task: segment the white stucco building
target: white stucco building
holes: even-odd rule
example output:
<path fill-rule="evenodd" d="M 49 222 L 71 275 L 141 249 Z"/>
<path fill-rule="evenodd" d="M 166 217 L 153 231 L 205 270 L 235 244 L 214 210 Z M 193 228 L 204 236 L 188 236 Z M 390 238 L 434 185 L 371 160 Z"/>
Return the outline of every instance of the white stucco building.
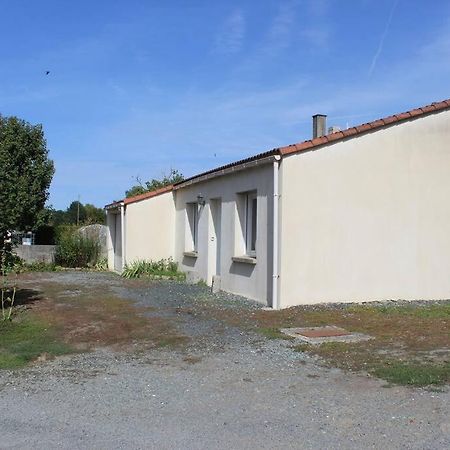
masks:
<path fill-rule="evenodd" d="M 450 100 L 441 102 L 344 130 L 324 135 L 324 116 L 315 116 L 314 129 L 317 137 L 301 143 L 279 148 L 197 175 L 173 186 L 107 205 L 107 222 L 109 229 L 109 269 L 120 271 L 124 265 L 138 259 L 156 260 L 171 257 L 179 263 L 180 269 L 226 291 L 242 295 L 278 309 L 300 304 L 323 302 L 353 302 L 393 299 L 450 299 Z"/>

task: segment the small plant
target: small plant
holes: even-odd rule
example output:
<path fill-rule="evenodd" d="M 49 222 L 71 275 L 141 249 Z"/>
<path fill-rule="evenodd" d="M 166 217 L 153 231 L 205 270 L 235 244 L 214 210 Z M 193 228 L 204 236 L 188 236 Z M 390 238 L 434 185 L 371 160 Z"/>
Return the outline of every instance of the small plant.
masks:
<path fill-rule="evenodd" d="M 178 264 L 171 259 L 173 258 L 168 258 L 157 261 L 137 260 L 128 265 L 126 265 L 122 272 L 122 276 L 129 279 L 134 278 L 138 278 L 142 276 L 147 276 L 159 278 L 163 278 L 181 280 L 185 278 L 185 274 L 178 271 Z"/>
<path fill-rule="evenodd" d="M 55 263 L 50 263 L 42 261 L 37 261 L 28 263 L 23 260 L 19 260 L 14 265 L 14 272 L 18 274 L 28 272 L 52 272 L 56 271 L 61 270 L 61 267 L 56 265 Z"/>
<path fill-rule="evenodd" d="M 10 321 L 12 315 L 14 304 L 16 292 L 17 288 L 15 284 L 11 286 L 9 285 L 5 276 L 2 276 L 1 299 L 2 321 Z"/>
<path fill-rule="evenodd" d="M 108 269 L 108 259 L 106 258 L 102 258 L 98 260 L 94 267 L 95 270 L 100 271 L 107 271 Z"/>
<path fill-rule="evenodd" d="M 14 259 L 9 258 L 11 255 L 7 248 L 4 248 L 1 254 L 0 269 L 1 267 L 1 293 L 0 295 L 1 301 L 2 321 L 10 321 L 12 314 L 15 300 L 16 290 L 17 288 L 15 282 L 12 286 L 10 283 L 9 276 L 12 272 L 14 263 Z"/>

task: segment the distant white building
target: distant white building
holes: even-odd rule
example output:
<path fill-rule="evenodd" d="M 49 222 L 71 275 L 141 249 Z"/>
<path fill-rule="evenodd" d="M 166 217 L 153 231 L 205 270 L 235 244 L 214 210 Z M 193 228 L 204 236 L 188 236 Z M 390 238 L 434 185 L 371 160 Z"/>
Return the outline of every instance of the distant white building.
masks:
<path fill-rule="evenodd" d="M 106 205 L 109 233 L 109 268 L 120 272 L 124 265 L 138 259 L 156 260 L 171 257 L 179 263 L 180 269 L 199 279 L 219 285 L 222 290 L 242 295 L 277 309 L 296 305 L 323 302 L 355 302 L 392 299 L 450 299 L 450 99 L 438 103 L 323 136 L 326 129 L 325 116 L 314 116 L 315 137 L 305 142 L 275 149 L 195 176 L 173 186 Z"/>

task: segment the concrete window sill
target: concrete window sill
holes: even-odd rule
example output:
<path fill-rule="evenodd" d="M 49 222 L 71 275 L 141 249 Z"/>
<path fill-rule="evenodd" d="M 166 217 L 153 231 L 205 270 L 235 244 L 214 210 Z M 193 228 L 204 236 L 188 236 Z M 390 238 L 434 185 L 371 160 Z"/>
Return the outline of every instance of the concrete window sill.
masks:
<path fill-rule="evenodd" d="M 183 255 L 187 257 L 196 258 L 198 257 L 198 252 L 194 251 L 187 251 L 183 252 Z"/>
<path fill-rule="evenodd" d="M 255 257 L 251 257 L 246 255 L 242 256 L 233 256 L 232 259 L 233 262 L 248 264 L 256 265 L 257 261 Z"/>

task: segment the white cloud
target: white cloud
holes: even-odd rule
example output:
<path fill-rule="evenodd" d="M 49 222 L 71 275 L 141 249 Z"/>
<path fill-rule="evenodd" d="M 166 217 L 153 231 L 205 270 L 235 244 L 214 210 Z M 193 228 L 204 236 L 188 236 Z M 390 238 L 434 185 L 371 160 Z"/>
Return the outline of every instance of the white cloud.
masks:
<path fill-rule="evenodd" d="M 288 46 L 291 41 L 293 28 L 296 16 L 296 8 L 297 4 L 294 2 L 287 2 L 280 5 L 277 15 L 274 18 L 270 27 L 267 42 L 266 51 L 272 53 Z"/>
<path fill-rule="evenodd" d="M 245 17 L 241 10 L 235 10 L 226 20 L 216 37 L 214 49 L 214 52 L 224 54 L 229 54 L 236 53 L 240 51 L 244 41 L 246 25 Z"/>

